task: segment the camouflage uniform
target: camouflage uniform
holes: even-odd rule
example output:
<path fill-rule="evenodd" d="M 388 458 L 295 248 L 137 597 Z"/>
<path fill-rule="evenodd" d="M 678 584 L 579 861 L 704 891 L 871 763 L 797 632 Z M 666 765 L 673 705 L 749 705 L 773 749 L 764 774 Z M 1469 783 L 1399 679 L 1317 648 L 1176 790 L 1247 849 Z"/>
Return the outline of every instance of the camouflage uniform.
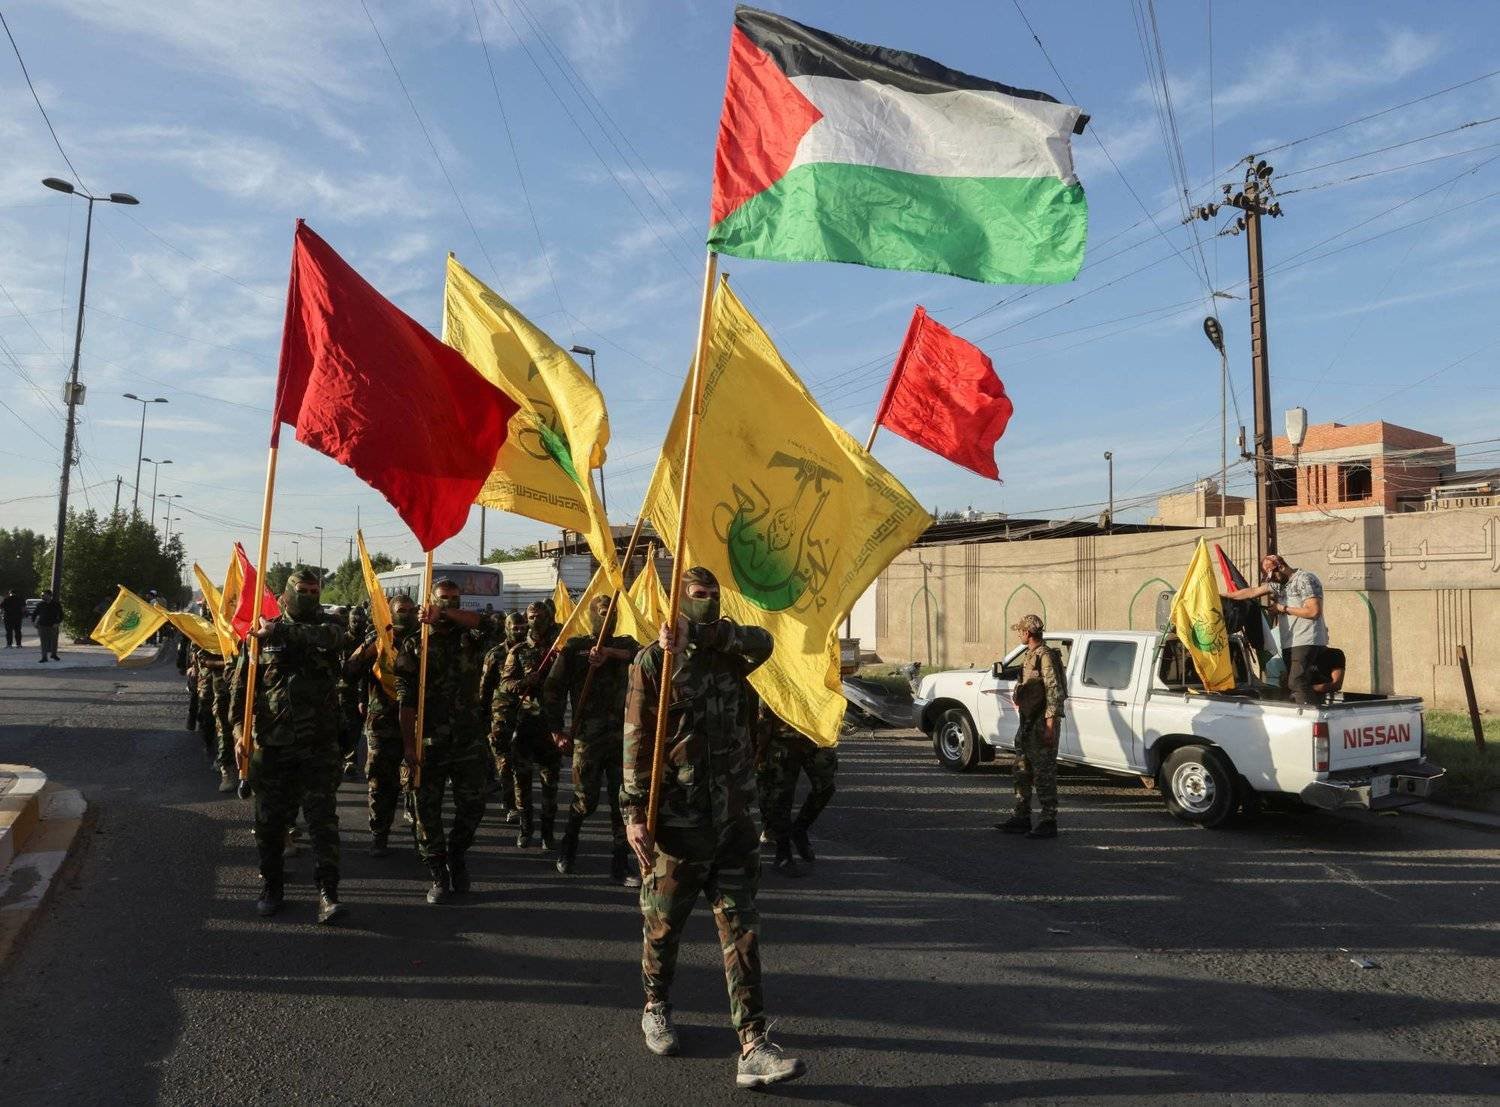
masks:
<path fill-rule="evenodd" d="M 1061 727 L 1066 693 L 1065 680 L 1057 653 L 1050 647 L 1043 645 L 1026 651 L 1021 660 L 1021 674 L 1015 685 L 1014 695 L 1020 719 L 1016 742 L 1017 758 L 1014 771 L 1015 817 L 1030 817 L 1033 788 L 1037 795 L 1042 820 L 1055 820 L 1057 808 L 1056 762 L 1058 731 Z M 1043 723 L 1048 718 L 1056 720 L 1053 740 L 1049 742 L 1045 739 Z"/>
<path fill-rule="evenodd" d="M 542 704 L 540 685 L 544 675 L 539 668 L 555 635 L 555 629 L 540 624 L 530 628 L 526 637 L 509 650 L 500 674 L 500 688 L 513 705 L 514 725 L 510 762 L 514 780 L 514 804 L 519 813 L 518 844 L 529 838 L 533 824 L 532 783 L 534 773 L 540 776 L 542 797 L 539 823 L 543 839 L 550 844 L 556 816 L 561 754 L 552 740 L 549 720 Z"/>
<path fill-rule="evenodd" d="M 223 662 L 220 657 L 195 645 L 190 647 L 190 653 L 193 672 L 193 695 L 196 701 L 195 724 L 204 744 L 205 751 L 217 770 L 219 766 L 219 751 L 220 739 L 213 704 L 212 663 L 222 672 Z"/>
<path fill-rule="evenodd" d="M 625 704 L 631 662 L 609 657 L 595 670 L 581 717 L 578 712 L 578 700 L 590 672 L 589 655 L 597 640 L 593 633 L 571 639 L 561 650 L 546 679 L 542 697 L 552 717 L 554 730 L 561 731 L 565 705 L 573 709 L 572 800 L 563 851 L 570 866 L 583 821 L 596 809 L 602 785 L 606 789 L 610 810 L 613 863 L 619 877 L 623 877 L 628 847 L 619 805 L 619 792 L 622 782 L 622 747 Z M 630 636 L 607 636 L 602 646 L 607 649 L 638 652 L 640 644 Z"/>
<path fill-rule="evenodd" d="M 200 690 L 200 726 L 203 712 L 211 716 L 215 744 L 212 752 L 216 767 L 223 773 L 235 774 L 237 765 L 234 747 L 233 724 L 230 705 L 231 693 L 230 682 L 232 661 L 227 663 L 216 654 L 205 653 L 208 680 L 206 694 Z"/>
<path fill-rule="evenodd" d="M 286 836 L 300 810 L 305 814 L 315 859 L 315 880 L 321 889 L 336 889 L 339 875 L 339 843 L 336 796 L 341 774 L 337 727 L 337 691 L 345 631 L 320 615 L 302 622 L 284 614 L 269 624 L 271 633 L 260 641 L 254 721 L 255 746 L 248 778 L 254 795 L 255 835 L 262 878 L 279 890 L 283 876 L 283 853 Z M 237 730 L 244 713 L 248 648 L 239 653 L 234 668 L 230 711 Z"/>
<path fill-rule="evenodd" d="M 510 753 L 515 731 L 518 699 L 503 689 L 500 678 L 509 651 L 524 640 L 526 632 L 525 616 L 512 612 L 504 617 L 505 639 L 489 651 L 484 660 L 481 684 L 481 702 L 488 708 L 490 720 L 488 738 L 502 810 L 509 811 L 514 809 L 515 786 Z"/>
<path fill-rule="evenodd" d="M 487 780 L 485 766 L 484 716 L 480 698 L 480 677 L 488 640 L 496 629 L 491 616 L 483 616 L 474 630 L 451 624 L 435 626 L 430 633 L 422 741 L 422 765 L 416 801 L 415 835 L 421 856 L 430 866 L 447 864 L 450 857 L 461 858 L 473 841 L 485 811 Z M 421 634 L 411 634 L 402 642 L 396 665 L 397 698 L 401 708 L 417 709 L 421 648 Z M 455 814 L 451 834 L 445 835 L 442 819 L 442 802 L 446 786 L 451 781 Z"/>
<path fill-rule="evenodd" d="M 648 1006 L 668 1003 L 682 932 L 700 891 L 711 905 L 720 937 L 732 1019 L 743 1045 L 765 1033 L 755 896 L 761 871 L 754 814 L 754 759 L 750 714 L 753 702 L 745 678 L 771 656 L 772 640 L 765 630 L 718 618 L 690 625 L 687 645 L 675 657 L 672 708 L 666 736 L 654 868 L 645 875 L 640 897 L 643 920 L 642 978 Z M 620 804 L 627 824 L 646 821 L 663 652 L 657 643 L 639 653 L 630 670 L 623 738 L 624 779 Z"/>
<path fill-rule="evenodd" d="M 378 843 L 383 843 L 390 831 L 401 794 L 404 748 L 397 700 L 388 694 L 373 672 L 373 662 L 356 666 L 352 659 L 345 668 L 345 679 L 361 689 L 365 697 L 363 730 L 367 745 L 365 769 L 367 782 L 369 829 Z M 398 629 L 394 633 L 398 654 L 406 639 L 414 635 L 414 631 Z M 366 640 L 366 646 L 376 641 L 376 636 L 372 631 Z"/>
<path fill-rule="evenodd" d="M 785 842 L 796 832 L 806 833 L 834 795 L 838 760 L 836 748 L 820 746 L 784 722 L 763 704 L 760 708 L 757 777 L 763 823 L 768 835 L 779 844 Z M 804 773 L 808 776 L 810 791 L 794 823 L 792 813 L 799 776 Z"/>
<path fill-rule="evenodd" d="M 364 726 L 360 708 L 365 705 L 368 672 L 360 673 L 350 672 L 347 662 L 365 645 L 370 620 L 361 607 L 352 608 L 347 617 L 348 634 L 344 656 L 345 669 L 341 676 L 338 692 L 340 722 L 339 727 L 340 747 L 343 754 L 343 765 L 346 775 L 351 775 L 358 756 L 358 746 Z"/>

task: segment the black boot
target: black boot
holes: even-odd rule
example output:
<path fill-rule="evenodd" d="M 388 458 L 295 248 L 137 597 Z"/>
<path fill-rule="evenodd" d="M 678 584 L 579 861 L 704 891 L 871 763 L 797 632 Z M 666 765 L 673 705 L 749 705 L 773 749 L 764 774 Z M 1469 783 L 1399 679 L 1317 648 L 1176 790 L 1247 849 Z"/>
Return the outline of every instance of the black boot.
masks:
<path fill-rule="evenodd" d="M 1029 812 L 1017 812 L 1004 822 L 997 823 L 993 826 L 1005 833 L 1026 834 L 1031 830 L 1031 817 Z"/>
<path fill-rule="evenodd" d="M 632 863 L 633 859 L 628 846 L 624 844 L 614 846 L 611 859 L 611 879 L 626 888 L 632 889 L 639 888 L 642 882 L 637 866 Z"/>
<path fill-rule="evenodd" d="M 814 862 L 816 858 L 809 841 L 807 828 L 799 824 L 792 827 L 791 834 L 791 840 L 798 856 L 805 862 Z"/>
<path fill-rule="evenodd" d="M 390 856 L 393 852 L 388 843 L 389 831 L 384 831 L 372 832 L 372 841 L 368 852 L 370 857 L 381 858 Z"/>
<path fill-rule="evenodd" d="M 532 817 L 530 811 L 522 810 L 518 812 L 517 833 L 515 843 L 518 848 L 530 848 L 532 844 Z"/>
<path fill-rule="evenodd" d="M 446 857 L 434 856 L 428 859 L 428 865 L 432 878 L 432 883 L 426 895 L 427 902 L 431 905 L 438 905 L 448 903 L 452 896 L 451 879 Z"/>
<path fill-rule="evenodd" d="M 259 917 L 268 918 L 276 914 L 283 905 L 283 885 L 281 880 L 264 879 L 262 883 L 261 895 L 255 906 Z"/>
<path fill-rule="evenodd" d="M 1032 839 L 1055 839 L 1058 833 L 1055 818 L 1041 818 L 1035 828 L 1028 832 L 1026 837 Z"/>
<path fill-rule="evenodd" d="M 320 888 L 319 903 L 317 918 L 317 923 L 324 925 L 329 925 L 345 914 L 346 909 L 339 902 L 336 881 L 324 881 Z"/>
<path fill-rule="evenodd" d="M 554 827 L 554 818 L 542 818 L 540 825 L 540 832 L 542 848 L 547 851 L 555 850 Z"/>
<path fill-rule="evenodd" d="M 452 853 L 448 859 L 448 866 L 451 888 L 454 893 L 465 894 L 470 891 L 470 878 L 464 854 L 460 853 Z"/>
<path fill-rule="evenodd" d="M 778 840 L 775 858 L 773 862 L 773 869 L 788 877 L 801 877 L 803 874 L 792 854 L 791 842 L 789 837 L 783 837 Z"/>
<path fill-rule="evenodd" d="M 574 870 L 582 821 L 582 817 L 574 813 L 570 813 L 556 864 L 556 868 L 559 873 L 565 875 L 571 874 Z"/>

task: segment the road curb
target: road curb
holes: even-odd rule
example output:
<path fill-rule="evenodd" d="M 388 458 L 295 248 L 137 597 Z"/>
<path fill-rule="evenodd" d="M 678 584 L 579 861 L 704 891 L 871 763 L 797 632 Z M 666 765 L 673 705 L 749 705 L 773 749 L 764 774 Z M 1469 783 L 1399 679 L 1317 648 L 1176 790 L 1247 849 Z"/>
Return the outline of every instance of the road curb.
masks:
<path fill-rule="evenodd" d="M 79 832 L 88 818 L 88 806 L 79 791 L 46 781 L 45 775 L 34 769 L 25 769 L 32 783 L 39 777 L 42 784 L 14 805 L 18 813 L 24 805 L 30 811 L 30 824 L 25 834 L 14 837 L 14 853 L 0 869 L 0 967 L 49 900 L 58 877 L 80 838 Z M 14 787 L 0 799 L 0 811 L 16 791 Z M 19 817 L 0 830 L 19 826 Z M 6 771 L 25 767 L 3 766 Z"/>
<path fill-rule="evenodd" d="M 1435 803 L 1419 803 L 1402 808 L 1403 811 L 1438 820 L 1471 826 L 1483 827 L 1489 829 L 1500 829 L 1500 816 L 1484 812 Z"/>
<path fill-rule="evenodd" d="M 40 795 L 47 782 L 45 774 L 34 768 L 17 764 L 0 764 L 0 776 L 6 786 L 0 793 L 0 872 L 4 871 L 23 847 L 40 818 Z"/>

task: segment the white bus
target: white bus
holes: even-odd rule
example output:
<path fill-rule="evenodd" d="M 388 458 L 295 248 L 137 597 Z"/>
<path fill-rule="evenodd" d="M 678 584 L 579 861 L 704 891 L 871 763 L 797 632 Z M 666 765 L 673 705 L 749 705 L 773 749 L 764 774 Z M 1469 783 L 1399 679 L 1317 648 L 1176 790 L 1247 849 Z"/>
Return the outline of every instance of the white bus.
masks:
<path fill-rule="evenodd" d="M 447 578 L 457 583 L 461 594 L 461 609 L 475 611 L 502 610 L 504 591 L 503 573 L 495 566 L 467 564 L 433 564 L 433 582 Z M 423 571 L 422 564 L 407 564 L 377 575 L 382 591 L 389 597 L 406 594 L 419 604 L 424 601 L 421 595 Z"/>

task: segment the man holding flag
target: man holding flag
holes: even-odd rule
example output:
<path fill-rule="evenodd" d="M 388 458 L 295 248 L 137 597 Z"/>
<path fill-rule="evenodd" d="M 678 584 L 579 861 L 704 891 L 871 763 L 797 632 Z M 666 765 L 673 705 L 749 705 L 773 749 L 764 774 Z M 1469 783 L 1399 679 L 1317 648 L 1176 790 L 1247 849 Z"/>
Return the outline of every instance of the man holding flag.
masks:
<path fill-rule="evenodd" d="M 369 852 L 372 857 L 385 857 L 391 854 L 388 839 L 401 791 L 400 770 L 403 758 L 403 744 L 398 704 L 391 690 L 387 689 L 378 668 L 381 628 L 371 625 L 365 641 L 351 656 L 345 668 L 345 679 L 364 692 L 363 730 L 367 743 L 366 772 L 371 843 Z M 390 603 L 395 649 L 399 651 L 408 639 L 415 635 L 417 627 L 416 605 L 408 595 L 398 593 Z"/>

